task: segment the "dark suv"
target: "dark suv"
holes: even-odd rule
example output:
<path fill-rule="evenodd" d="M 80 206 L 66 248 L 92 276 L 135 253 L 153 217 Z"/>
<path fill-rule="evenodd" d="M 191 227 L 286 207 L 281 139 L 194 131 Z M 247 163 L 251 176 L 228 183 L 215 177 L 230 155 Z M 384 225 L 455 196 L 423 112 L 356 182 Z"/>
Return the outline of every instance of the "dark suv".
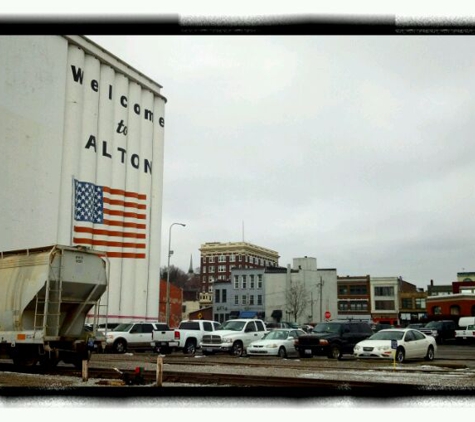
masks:
<path fill-rule="evenodd" d="M 447 340 L 455 339 L 455 330 L 458 328 L 455 322 L 451 320 L 443 320 L 439 321 L 432 321 L 427 324 L 422 328 L 418 330 L 427 335 L 432 335 L 435 339 L 438 344 L 442 344 Z"/>
<path fill-rule="evenodd" d="M 373 332 L 370 326 L 367 322 L 345 321 L 332 321 L 320 323 L 316 325 L 310 334 L 300 336 L 295 346 L 301 358 L 309 358 L 316 355 L 325 355 L 329 358 L 341 359 L 343 354 L 348 354 L 352 355 L 354 346 L 359 342 L 371 336 Z"/>

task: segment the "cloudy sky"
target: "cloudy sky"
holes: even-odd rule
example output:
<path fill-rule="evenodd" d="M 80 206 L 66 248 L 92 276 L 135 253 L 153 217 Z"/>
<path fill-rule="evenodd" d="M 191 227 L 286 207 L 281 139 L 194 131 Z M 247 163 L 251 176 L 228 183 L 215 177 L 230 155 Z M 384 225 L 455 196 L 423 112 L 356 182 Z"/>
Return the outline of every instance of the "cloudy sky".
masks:
<path fill-rule="evenodd" d="M 204 242 L 248 242 L 275 250 L 280 254 L 279 264 L 286 267 L 296 257 L 309 256 L 317 258 L 318 268 L 336 268 L 338 275 L 400 276 L 420 287 L 426 287 L 432 278 L 437 285 L 455 281 L 457 272 L 474 270 L 475 195 L 474 134 L 475 124 L 475 38 L 442 36 L 266 36 L 158 36 L 90 36 L 91 39 L 163 86 L 162 94 L 167 97 L 164 176 L 162 265 L 166 265 L 169 227 L 173 222 L 186 223 L 186 227 L 172 227 L 172 263 L 187 272 L 192 255 L 194 267 L 199 265 L 199 248 Z"/>

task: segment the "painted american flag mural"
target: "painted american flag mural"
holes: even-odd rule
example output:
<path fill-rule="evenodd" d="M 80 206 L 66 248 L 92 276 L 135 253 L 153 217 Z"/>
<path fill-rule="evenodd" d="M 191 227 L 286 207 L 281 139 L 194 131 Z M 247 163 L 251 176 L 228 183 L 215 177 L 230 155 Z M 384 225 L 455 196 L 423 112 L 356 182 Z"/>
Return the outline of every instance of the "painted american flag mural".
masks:
<path fill-rule="evenodd" d="M 73 243 L 92 247 L 105 251 L 108 257 L 115 258 L 145 259 L 147 251 L 146 235 L 147 231 L 147 196 L 144 194 L 101 186 L 78 180 L 74 180 L 74 210 Z"/>

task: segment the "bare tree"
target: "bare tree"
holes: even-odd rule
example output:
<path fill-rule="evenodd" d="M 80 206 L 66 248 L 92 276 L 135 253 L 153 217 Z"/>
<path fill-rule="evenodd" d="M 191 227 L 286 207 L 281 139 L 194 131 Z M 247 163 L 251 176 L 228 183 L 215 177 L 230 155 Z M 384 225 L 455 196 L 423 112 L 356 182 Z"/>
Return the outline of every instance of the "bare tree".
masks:
<path fill-rule="evenodd" d="M 294 321 L 297 321 L 304 311 L 307 305 L 307 292 L 304 285 L 301 283 L 291 283 L 286 292 L 286 308 L 289 313 L 294 317 Z"/>
<path fill-rule="evenodd" d="M 176 286 L 177 287 L 183 288 L 186 284 L 189 278 L 188 274 L 187 274 L 182 270 L 172 265 L 170 267 L 170 283 Z M 162 267 L 160 272 L 160 276 L 162 280 L 166 280 L 167 278 L 167 274 L 168 268 L 166 267 Z"/>

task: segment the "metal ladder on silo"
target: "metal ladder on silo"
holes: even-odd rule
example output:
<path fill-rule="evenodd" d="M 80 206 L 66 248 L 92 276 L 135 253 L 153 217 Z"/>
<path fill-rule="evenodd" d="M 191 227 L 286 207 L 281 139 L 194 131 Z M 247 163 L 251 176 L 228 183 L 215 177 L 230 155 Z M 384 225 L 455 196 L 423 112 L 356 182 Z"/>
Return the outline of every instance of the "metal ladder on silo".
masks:
<path fill-rule="evenodd" d="M 34 328 L 35 332 L 39 330 L 43 332 L 45 340 L 48 337 L 59 337 L 61 311 L 62 295 L 62 281 L 61 277 L 57 277 L 57 279 L 52 280 L 48 277 L 45 284 L 45 295 L 43 301 L 37 293 L 36 298 L 34 321 Z"/>

